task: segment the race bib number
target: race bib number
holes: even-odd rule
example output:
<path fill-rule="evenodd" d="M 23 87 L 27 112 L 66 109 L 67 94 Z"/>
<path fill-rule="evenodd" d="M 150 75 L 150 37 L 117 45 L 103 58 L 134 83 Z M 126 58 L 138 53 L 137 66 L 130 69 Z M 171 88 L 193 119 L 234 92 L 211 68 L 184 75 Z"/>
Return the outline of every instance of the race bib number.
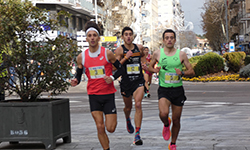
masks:
<path fill-rule="evenodd" d="M 127 64 L 127 74 L 139 74 L 140 73 L 140 69 L 139 71 L 140 65 L 138 64 Z"/>
<path fill-rule="evenodd" d="M 165 83 L 179 83 L 180 81 L 180 76 L 175 73 L 165 73 Z"/>
<path fill-rule="evenodd" d="M 90 67 L 89 70 L 90 74 L 90 78 L 93 79 L 103 78 L 105 75 L 105 71 L 104 66 L 100 66 L 96 67 Z"/>

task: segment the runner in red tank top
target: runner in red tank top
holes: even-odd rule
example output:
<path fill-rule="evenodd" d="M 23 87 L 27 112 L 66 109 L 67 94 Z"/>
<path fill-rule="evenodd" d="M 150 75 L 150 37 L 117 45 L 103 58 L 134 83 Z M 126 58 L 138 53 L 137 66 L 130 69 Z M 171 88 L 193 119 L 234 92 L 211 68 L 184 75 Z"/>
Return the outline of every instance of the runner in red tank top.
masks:
<path fill-rule="evenodd" d="M 83 66 L 85 69 L 85 73 L 88 78 L 87 92 L 89 96 L 89 100 L 92 117 L 94 118 L 96 124 L 98 136 L 99 141 L 102 146 L 104 150 L 109 150 L 109 140 L 107 135 L 105 129 L 112 134 L 115 131 L 117 123 L 117 113 L 114 99 L 116 90 L 114 86 L 113 81 L 119 77 L 125 70 L 120 63 L 115 57 L 113 53 L 109 50 L 107 50 L 103 47 L 99 46 L 100 36 L 100 30 L 96 23 L 90 21 L 86 23 L 85 31 L 87 36 L 86 39 L 89 44 L 89 49 L 81 53 L 77 57 L 77 63 L 78 67 L 77 69 L 76 78 L 71 80 L 71 85 L 75 86 L 80 83 L 83 70 Z M 112 76 L 112 65 L 117 68 L 117 72 Z M 103 118 L 103 113 L 105 116 L 105 121 Z"/>
<path fill-rule="evenodd" d="M 149 91 L 152 79 L 152 73 L 147 70 L 143 70 L 145 82 L 145 88 L 144 93 L 145 91 L 144 97 L 147 98 L 145 97 L 150 97 L 150 95 Z M 143 52 L 141 60 L 142 64 L 148 67 L 151 60 L 151 54 L 150 56 L 148 47 L 144 47 L 143 50 Z"/>

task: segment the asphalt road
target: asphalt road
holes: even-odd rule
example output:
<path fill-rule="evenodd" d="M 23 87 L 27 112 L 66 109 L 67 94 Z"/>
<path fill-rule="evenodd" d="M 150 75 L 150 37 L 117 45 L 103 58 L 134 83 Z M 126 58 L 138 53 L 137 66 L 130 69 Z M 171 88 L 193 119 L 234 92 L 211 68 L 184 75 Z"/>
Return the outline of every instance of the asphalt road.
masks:
<path fill-rule="evenodd" d="M 250 82 L 214 82 L 206 83 L 184 82 L 184 88 L 186 93 L 187 99 L 184 106 L 181 121 L 181 128 L 177 143 L 177 150 L 250 150 L 250 96 Z M 159 150 L 166 149 L 170 141 L 164 141 L 161 135 L 162 127 L 163 126 L 158 116 L 157 84 L 152 84 L 150 89 L 151 97 L 143 99 L 143 119 L 142 123 L 141 136 L 144 142 L 143 146 L 133 146 L 132 144 L 134 136 L 133 134 L 128 134 L 126 130 L 125 121 L 123 110 L 124 104 L 119 92 L 119 86 L 116 81 L 116 87 L 118 90 L 116 94 L 116 104 L 118 112 L 118 124 L 115 133 L 109 134 L 110 144 L 112 150 Z M 70 98 L 72 143 L 68 144 L 61 144 L 63 140 L 58 140 L 57 150 L 101 150 L 101 147 L 97 138 L 95 125 L 90 113 L 88 98 L 86 91 L 86 82 L 82 82 L 81 84 L 75 87 L 71 87 L 68 92 L 57 97 Z M 44 146 L 36 144 L 31 145 L 27 144 L 10 145 L 6 142 L 0 144 L 0 149 L 13 149 L 18 150 L 23 149 L 44 150 Z M 132 121 L 134 117 L 134 107 L 131 114 Z M 46 92 L 42 96 L 47 97 Z"/>

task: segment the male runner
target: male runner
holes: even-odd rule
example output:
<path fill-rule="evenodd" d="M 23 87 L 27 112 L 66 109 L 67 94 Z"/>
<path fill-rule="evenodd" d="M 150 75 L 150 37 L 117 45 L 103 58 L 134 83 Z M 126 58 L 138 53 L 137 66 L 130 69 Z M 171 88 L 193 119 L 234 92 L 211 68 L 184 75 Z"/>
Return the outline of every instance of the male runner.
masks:
<path fill-rule="evenodd" d="M 122 45 L 116 49 L 115 54 L 116 57 L 124 67 L 126 71 L 126 76 L 122 75 L 122 78 L 120 84 L 121 94 L 122 94 L 125 106 L 124 108 L 124 112 L 127 123 L 127 128 L 128 132 L 132 134 L 134 132 L 134 128 L 131 123 L 130 115 L 132 107 L 132 97 L 134 98 L 135 104 L 135 114 L 134 119 L 136 130 L 135 134 L 135 138 L 133 144 L 138 145 L 142 145 L 143 143 L 140 136 L 140 132 L 142 120 L 142 105 L 141 103 L 143 98 L 144 88 L 144 83 L 145 83 L 142 72 L 141 57 L 141 52 L 143 48 L 143 46 L 138 44 L 134 44 L 132 43 L 134 39 L 133 30 L 129 27 L 125 27 L 122 31 L 122 38 L 124 41 L 124 45 Z"/>
<path fill-rule="evenodd" d="M 143 70 L 144 77 L 145 81 L 145 88 L 144 92 L 145 92 L 144 96 L 145 98 L 148 97 L 149 99 L 150 95 L 149 91 L 152 78 L 152 73 L 147 70 Z M 145 64 L 143 65 L 148 66 L 151 60 L 151 54 L 150 56 L 148 47 L 144 47 L 143 49 L 143 53 L 141 58 L 142 64 Z"/>
<path fill-rule="evenodd" d="M 71 85 L 75 86 L 80 83 L 83 71 L 83 67 L 85 68 L 85 72 L 88 78 L 87 91 L 89 96 L 89 100 L 92 117 L 94 118 L 97 128 L 98 138 L 104 150 L 109 150 L 109 140 L 107 135 L 105 131 L 105 127 L 108 132 L 112 133 L 115 131 L 117 123 L 117 114 L 114 98 L 114 94 L 116 90 L 113 83 L 113 80 L 118 78 L 125 70 L 120 63 L 115 57 L 113 53 L 109 50 L 107 50 L 103 47 L 99 46 L 100 36 L 100 30 L 96 23 L 90 21 L 86 23 L 85 31 L 87 36 L 86 39 L 89 44 L 89 48 L 81 53 L 77 57 L 77 64 L 78 68 L 77 69 L 76 78 L 71 80 Z M 112 64 L 117 68 L 117 72 L 112 76 Z M 105 116 L 105 121 L 104 123 L 103 113 Z"/>
<path fill-rule="evenodd" d="M 180 127 L 180 119 L 182 111 L 183 106 L 186 99 L 181 77 L 184 76 L 192 76 L 195 74 L 193 69 L 187 57 L 186 53 L 174 48 L 176 40 L 176 35 L 174 31 L 170 29 L 166 29 L 163 34 L 163 40 L 164 48 L 158 50 L 153 53 L 153 56 L 148 69 L 151 72 L 159 73 L 159 82 L 158 95 L 159 103 L 158 101 L 159 109 L 159 115 L 161 120 L 164 124 L 162 133 L 164 140 L 169 140 L 170 136 L 172 137 L 171 142 L 168 146 L 169 150 L 176 150 L 176 141 L 179 133 Z M 173 123 L 171 131 L 172 131 L 172 135 L 171 135 L 170 128 L 171 120 L 169 117 L 169 109 L 170 105 L 172 109 L 172 121 Z M 184 73 L 182 70 L 182 64 L 184 64 L 187 69 Z M 155 63 L 158 62 L 158 67 L 154 68 Z"/>

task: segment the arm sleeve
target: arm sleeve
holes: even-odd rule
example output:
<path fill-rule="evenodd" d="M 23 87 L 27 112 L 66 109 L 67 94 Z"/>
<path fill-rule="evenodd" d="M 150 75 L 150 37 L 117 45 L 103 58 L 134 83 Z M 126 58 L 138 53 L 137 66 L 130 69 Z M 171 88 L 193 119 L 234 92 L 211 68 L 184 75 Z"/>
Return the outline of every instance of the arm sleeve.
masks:
<path fill-rule="evenodd" d="M 116 79 L 121 76 L 121 75 L 125 73 L 125 70 L 121 63 L 117 60 L 112 64 L 117 68 L 117 70 L 113 75 L 114 79 Z"/>
<path fill-rule="evenodd" d="M 83 68 L 81 69 L 77 67 L 76 72 L 75 78 L 78 80 L 78 85 L 81 81 L 82 74 L 83 72 Z"/>

